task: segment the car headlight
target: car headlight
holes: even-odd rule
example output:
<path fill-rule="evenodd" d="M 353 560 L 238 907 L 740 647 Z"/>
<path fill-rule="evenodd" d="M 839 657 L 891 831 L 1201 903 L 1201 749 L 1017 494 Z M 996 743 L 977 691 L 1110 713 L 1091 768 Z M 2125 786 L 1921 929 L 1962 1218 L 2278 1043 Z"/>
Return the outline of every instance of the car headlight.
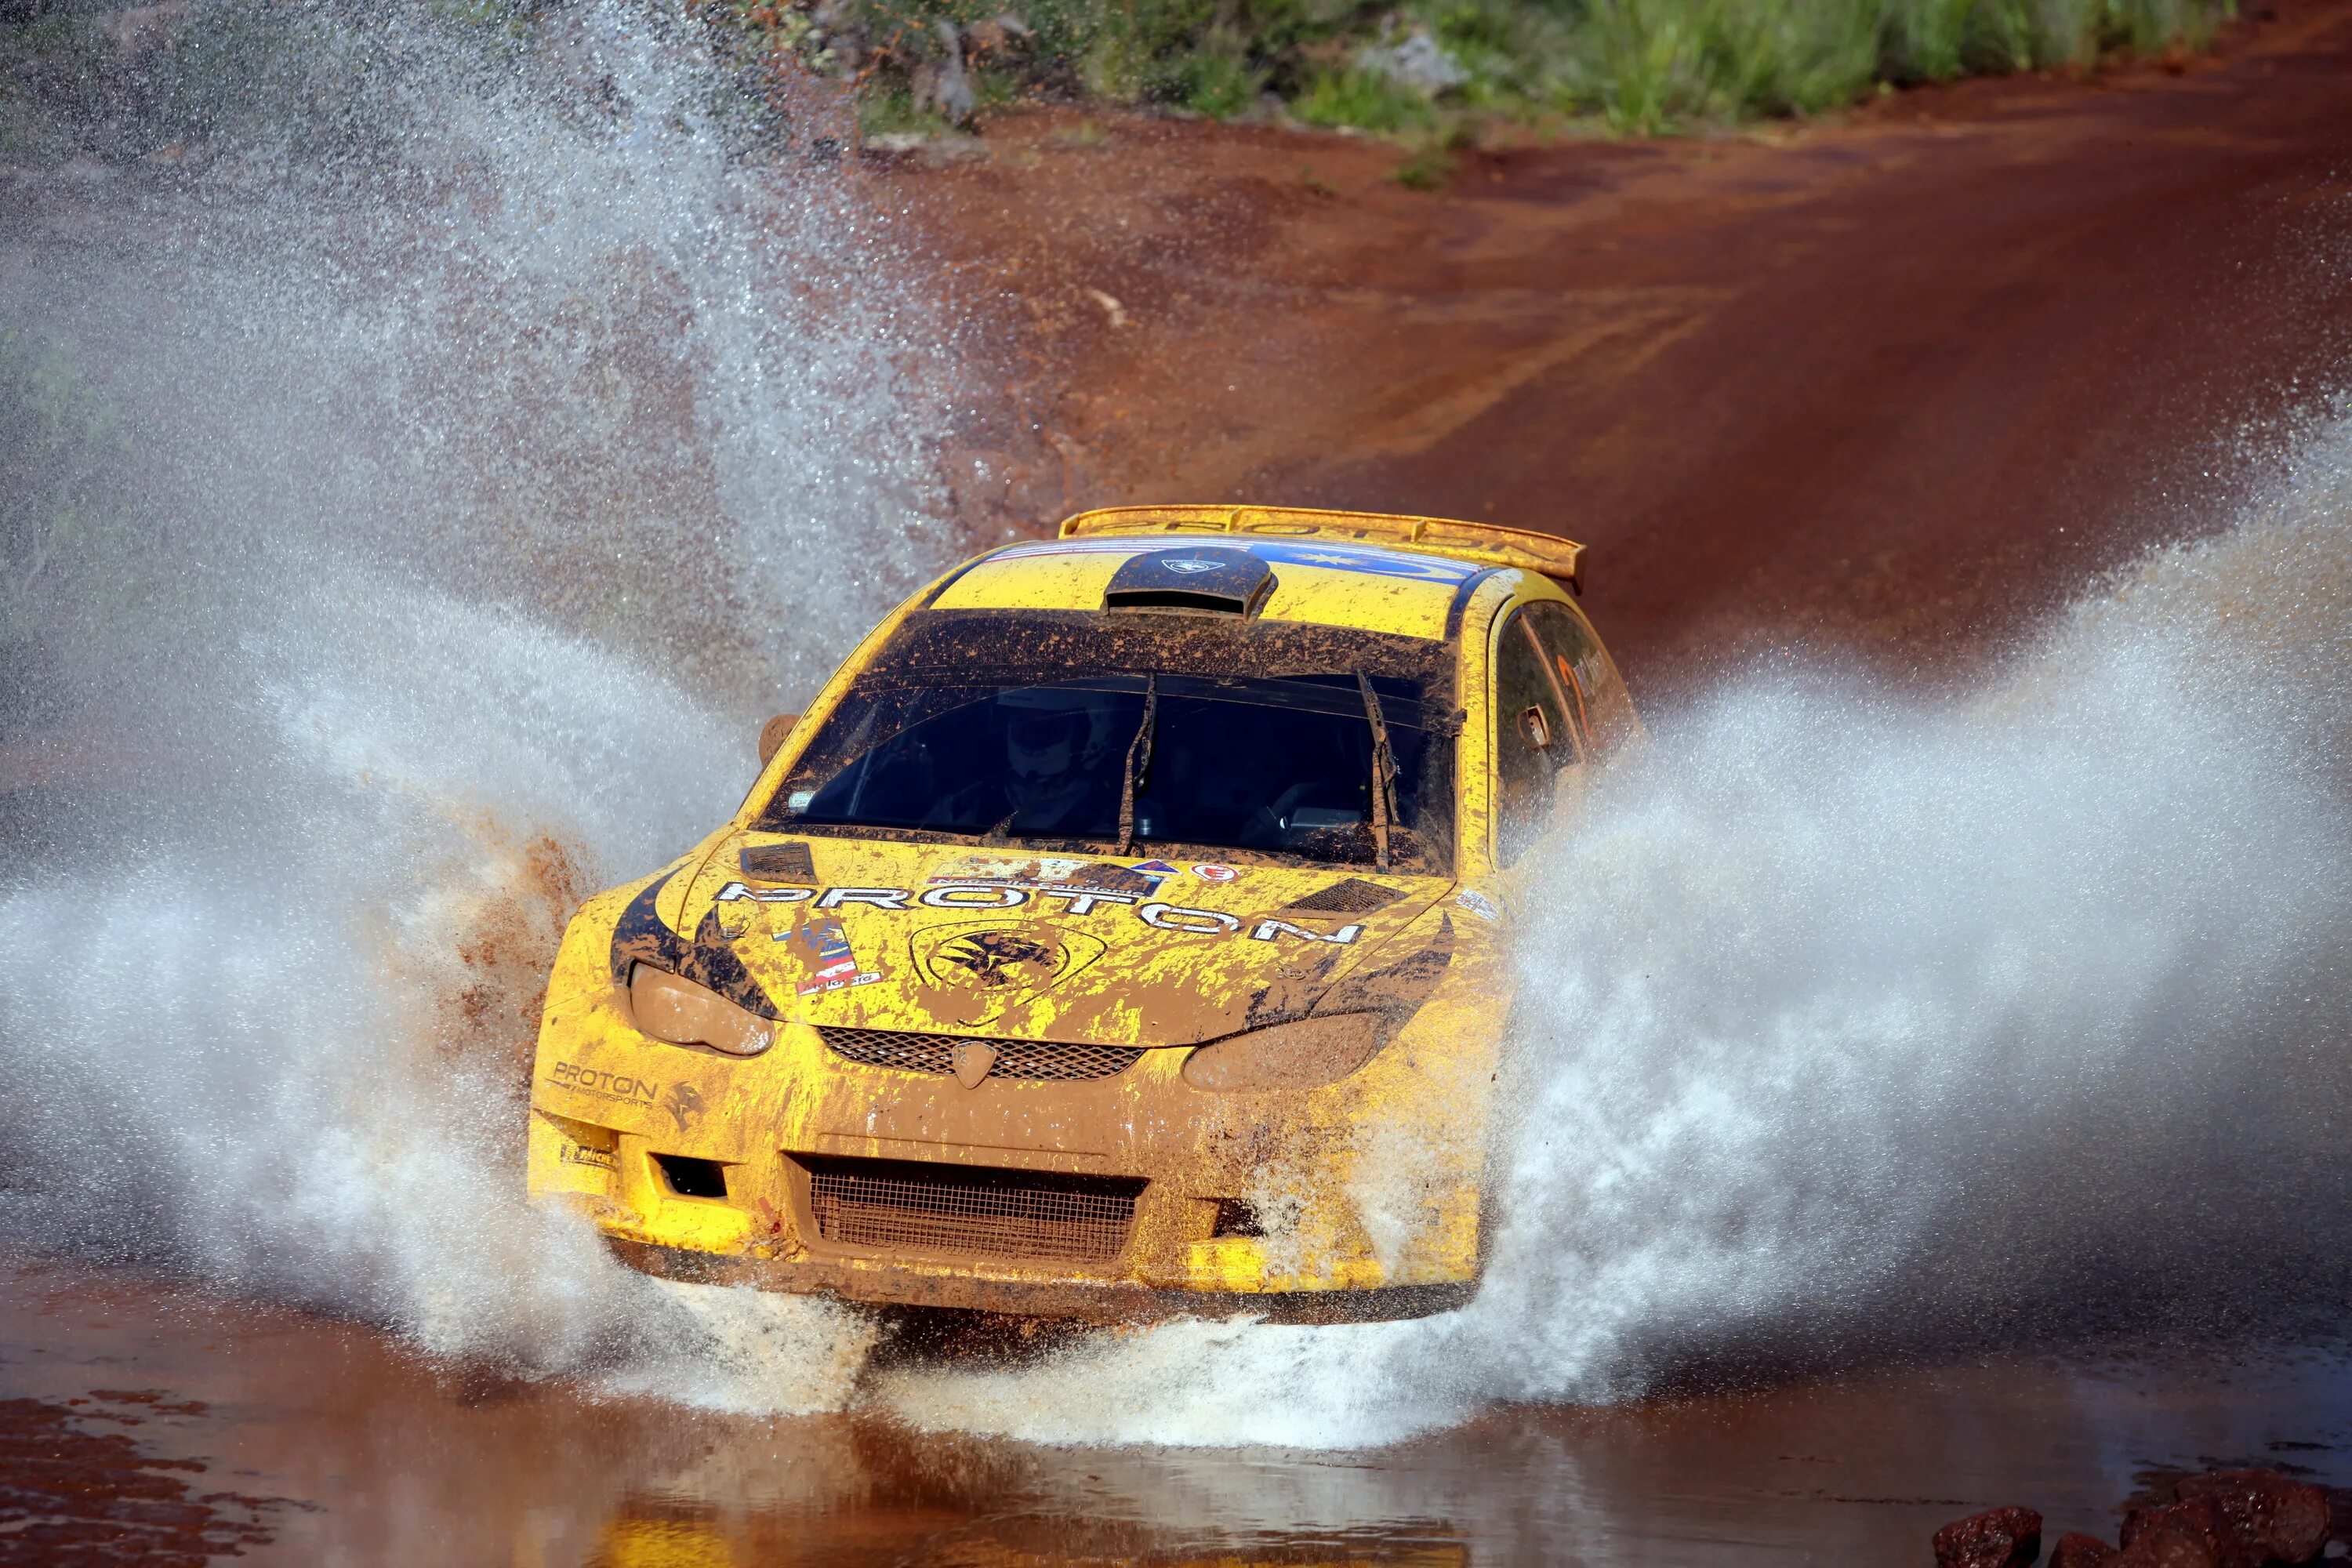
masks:
<path fill-rule="evenodd" d="M 640 961 L 631 967 L 627 994 L 628 1009 L 638 1030 L 667 1042 L 683 1045 L 701 1044 L 733 1056 L 758 1056 L 774 1044 L 774 1026 L 702 985 Z"/>
<path fill-rule="evenodd" d="M 1338 1081 L 1363 1066 L 1381 1046 L 1378 1015 L 1359 1013 L 1310 1018 L 1248 1032 L 1199 1047 L 1189 1055 L 1181 1069 L 1183 1080 L 1197 1089 L 1225 1091 L 1314 1088 Z"/>

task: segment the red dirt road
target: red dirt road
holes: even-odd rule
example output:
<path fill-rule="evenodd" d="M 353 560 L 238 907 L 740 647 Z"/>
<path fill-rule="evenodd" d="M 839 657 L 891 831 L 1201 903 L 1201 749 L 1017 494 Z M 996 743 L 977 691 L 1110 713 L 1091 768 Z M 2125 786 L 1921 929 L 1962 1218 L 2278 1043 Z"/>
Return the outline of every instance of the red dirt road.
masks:
<path fill-rule="evenodd" d="M 882 182 L 923 223 L 1003 395 L 964 432 L 950 471 L 966 521 L 1026 531 L 1079 506 L 1132 500 L 1258 499 L 1462 516 L 1570 533 L 1593 546 L 1591 607 L 1636 681 L 1655 692 L 1723 658 L 1801 639 L 1932 675 L 1956 652 L 2003 638 L 2145 542 L 2215 525 L 2245 422 L 2273 419 L 2338 373 L 2352 312 L 2340 266 L 2352 173 L 2352 8 L 2315 3 L 2268 15 L 2179 74 L 2145 67 L 2084 84 L 2023 79 L 1902 95 L 1846 122 L 1736 140 L 1560 144 L 1464 154 L 1449 190 L 1417 194 L 1384 178 L 1401 154 L 1362 139 L 1139 120 L 1082 121 L 1067 111 L 1012 116 L 961 158 L 923 154 Z"/>

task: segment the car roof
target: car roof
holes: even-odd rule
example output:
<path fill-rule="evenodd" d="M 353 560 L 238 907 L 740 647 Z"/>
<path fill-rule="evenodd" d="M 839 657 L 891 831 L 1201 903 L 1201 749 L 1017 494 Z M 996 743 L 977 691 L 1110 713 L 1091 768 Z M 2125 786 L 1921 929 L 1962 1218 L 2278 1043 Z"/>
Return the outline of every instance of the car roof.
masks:
<path fill-rule="evenodd" d="M 1257 618 L 1325 625 L 1444 641 L 1459 627 L 1454 610 L 1472 580 L 1493 569 L 1486 563 L 1325 539 L 1229 536 L 1211 540 L 1172 531 L 1065 538 L 1012 543 L 977 559 L 942 586 L 927 607 L 939 610 L 1022 609 L 1098 610 L 1114 573 L 1131 557 L 1178 544 L 1248 552 L 1271 567 L 1276 582 Z"/>

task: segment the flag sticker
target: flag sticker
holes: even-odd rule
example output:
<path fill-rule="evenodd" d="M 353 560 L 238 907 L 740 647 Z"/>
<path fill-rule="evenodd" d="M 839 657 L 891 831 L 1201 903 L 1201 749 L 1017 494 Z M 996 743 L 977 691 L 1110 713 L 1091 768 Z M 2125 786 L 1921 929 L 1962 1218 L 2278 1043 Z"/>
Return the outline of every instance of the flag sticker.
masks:
<path fill-rule="evenodd" d="M 807 976 L 795 987 L 799 995 L 807 996 L 880 981 L 881 973 L 862 970 L 842 921 L 837 917 L 821 916 L 790 932 L 775 932 L 775 940 L 792 942 L 808 969 Z"/>

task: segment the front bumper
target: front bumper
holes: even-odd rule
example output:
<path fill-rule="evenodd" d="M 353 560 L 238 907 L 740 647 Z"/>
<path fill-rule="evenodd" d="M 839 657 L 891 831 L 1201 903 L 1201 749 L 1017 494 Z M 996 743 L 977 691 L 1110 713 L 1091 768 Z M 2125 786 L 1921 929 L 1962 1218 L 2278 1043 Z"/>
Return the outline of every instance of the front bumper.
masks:
<path fill-rule="evenodd" d="M 871 1305 L 942 1309 L 1118 1324 L 1247 1314 L 1276 1322 L 1318 1324 L 1389 1321 L 1435 1315 L 1465 1305 L 1476 1289 L 1474 1282 L 1394 1286 L 1372 1289 L 1249 1292 L 1155 1289 L 1129 1283 L 990 1278 L 976 1273 L 939 1271 L 874 1260 L 778 1259 L 730 1257 L 612 1238 L 611 1250 L 625 1265 L 656 1278 L 686 1282 L 743 1286 Z"/>
<path fill-rule="evenodd" d="M 749 1060 L 652 1042 L 628 1026 L 609 995 L 549 1013 L 534 1083 L 530 1170 L 533 1196 L 583 1209 L 628 1263 L 652 1273 L 853 1300 L 1105 1321 L 1252 1312 L 1297 1321 L 1413 1316 L 1448 1309 L 1466 1298 L 1478 1271 L 1480 1155 L 1492 1043 L 1433 1007 L 1352 1078 L 1319 1089 L 1220 1094 L 1194 1090 L 1180 1078 L 1185 1048 L 1150 1048 L 1127 1070 L 1087 1083 L 958 1079 L 845 1060 L 808 1026 L 787 1026 L 772 1051 Z M 1128 1203 L 1118 1229 L 1068 1241 L 1054 1218 L 983 1216 L 971 1236 L 941 1224 L 971 1182 Z M 913 1221 L 872 1205 L 851 1215 L 820 1190 L 824 1173 L 911 1176 Z"/>

